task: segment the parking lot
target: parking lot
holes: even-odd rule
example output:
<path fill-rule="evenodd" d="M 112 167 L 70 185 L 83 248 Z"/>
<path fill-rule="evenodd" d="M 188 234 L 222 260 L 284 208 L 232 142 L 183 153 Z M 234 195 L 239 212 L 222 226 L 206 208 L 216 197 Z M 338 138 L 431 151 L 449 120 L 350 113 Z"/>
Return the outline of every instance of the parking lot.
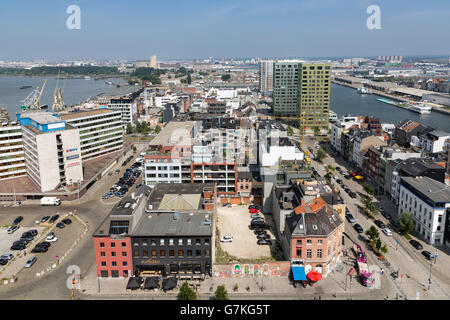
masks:
<path fill-rule="evenodd" d="M 218 227 L 221 237 L 228 236 L 233 236 L 233 242 L 221 242 L 221 247 L 231 255 L 240 258 L 250 259 L 271 256 L 271 252 L 270 247 L 274 245 L 275 238 L 270 230 L 266 230 L 272 241 L 272 245 L 257 245 L 257 237 L 253 230 L 249 229 L 251 218 L 249 212 L 248 206 L 244 205 L 245 206 L 219 207 L 218 210 Z M 265 220 L 267 224 L 272 225 L 272 221 L 267 221 L 271 218 Z"/>
<path fill-rule="evenodd" d="M 0 220 L 3 226 L 0 229 L 0 255 L 10 253 L 14 255 L 13 259 L 9 261 L 7 265 L 0 266 L 0 279 L 11 278 L 13 274 L 16 278 L 27 279 L 34 278 L 36 273 L 45 270 L 57 261 L 71 246 L 84 230 L 82 224 L 74 217 L 68 217 L 72 222 L 61 229 L 56 227 L 57 223 L 62 221 L 67 213 L 58 212 L 60 218 L 53 223 L 46 222 L 44 223 L 36 223 L 43 217 L 42 213 L 30 214 L 23 214 L 24 219 L 19 224 L 19 229 L 11 234 L 7 234 L 7 228 L 11 223 L 17 215 L 13 215 L 5 214 Z M 27 244 L 25 250 L 10 250 L 13 242 L 19 240 L 24 232 L 31 230 L 35 229 L 38 233 L 31 242 Z M 47 252 L 33 253 L 31 252 L 38 243 L 45 241 L 47 236 L 50 232 L 54 232 L 57 241 L 51 242 Z M 24 268 L 26 261 L 32 256 L 36 256 L 37 260 L 30 268 Z"/>

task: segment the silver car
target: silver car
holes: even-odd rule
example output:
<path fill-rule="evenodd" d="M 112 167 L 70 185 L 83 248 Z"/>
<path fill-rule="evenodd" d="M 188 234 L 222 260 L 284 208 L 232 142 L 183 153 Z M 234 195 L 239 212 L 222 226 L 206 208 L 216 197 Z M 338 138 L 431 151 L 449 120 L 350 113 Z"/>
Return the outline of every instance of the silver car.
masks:
<path fill-rule="evenodd" d="M 25 268 L 29 268 L 36 262 L 37 258 L 35 256 L 31 256 L 33 257 L 30 257 L 27 261 L 25 265 Z"/>

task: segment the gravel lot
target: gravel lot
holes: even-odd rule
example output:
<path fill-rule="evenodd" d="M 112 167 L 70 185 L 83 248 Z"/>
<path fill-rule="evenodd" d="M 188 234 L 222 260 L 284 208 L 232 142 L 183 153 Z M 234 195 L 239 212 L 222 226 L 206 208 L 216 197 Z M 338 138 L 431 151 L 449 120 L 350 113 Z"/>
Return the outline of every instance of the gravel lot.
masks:
<path fill-rule="evenodd" d="M 249 229 L 251 218 L 249 212 L 248 206 L 234 206 L 230 207 L 218 207 L 218 226 L 221 238 L 222 236 L 229 235 L 233 237 L 233 242 L 221 242 L 221 247 L 230 254 L 238 258 L 253 258 L 266 257 L 271 255 L 270 250 L 270 246 L 266 245 L 257 245 L 257 238 L 253 231 Z M 271 237 L 273 247 L 274 242 L 274 237 L 271 231 L 267 230 L 268 233 Z"/>

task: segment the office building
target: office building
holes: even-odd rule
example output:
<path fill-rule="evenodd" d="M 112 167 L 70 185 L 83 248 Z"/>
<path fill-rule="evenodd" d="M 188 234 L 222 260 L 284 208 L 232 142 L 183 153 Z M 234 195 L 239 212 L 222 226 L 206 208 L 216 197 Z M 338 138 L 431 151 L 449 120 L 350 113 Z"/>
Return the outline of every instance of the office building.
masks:
<path fill-rule="evenodd" d="M 134 125 L 137 119 L 137 104 L 133 98 L 129 97 L 122 97 L 118 98 L 112 98 L 108 105 L 108 109 L 116 110 L 121 112 L 122 116 L 122 126 L 125 130 L 128 124 Z"/>
<path fill-rule="evenodd" d="M 71 185 L 83 181 L 83 177 L 80 144 L 79 130 L 67 124 L 62 120 L 47 112 L 38 110 L 40 111 L 28 111 L 16 116 L 21 125 L 26 168 L 29 177 L 38 185 L 42 192 L 51 191 L 63 185 Z"/>
<path fill-rule="evenodd" d="M 21 127 L 18 122 L 3 121 L 0 125 L 0 180 L 5 179 L 26 175 L 26 170 L 23 144 Z"/>
<path fill-rule="evenodd" d="M 64 113 L 60 113 L 58 116 L 68 124 L 79 129 L 81 152 L 82 160 L 90 159 L 108 154 L 122 149 L 123 145 L 122 112 L 117 110 L 99 109 L 94 110 Z"/>
<path fill-rule="evenodd" d="M 261 61 L 260 64 L 260 92 L 265 95 L 269 95 L 273 90 L 273 71 L 274 61 L 272 60 L 269 60 L 265 61 Z"/>

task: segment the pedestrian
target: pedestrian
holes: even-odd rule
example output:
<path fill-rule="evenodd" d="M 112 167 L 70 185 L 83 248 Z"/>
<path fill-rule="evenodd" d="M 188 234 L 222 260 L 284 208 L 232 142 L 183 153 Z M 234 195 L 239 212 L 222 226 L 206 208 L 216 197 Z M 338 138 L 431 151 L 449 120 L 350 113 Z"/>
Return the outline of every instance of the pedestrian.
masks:
<path fill-rule="evenodd" d="M 26 256 L 26 251 L 24 251 L 24 256 Z"/>
<path fill-rule="evenodd" d="M 381 273 L 383 276 L 384 273 L 384 269 L 381 269 Z"/>
<path fill-rule="evenodd" d="M 321 300 L 321 296 L 319 294 L 319 300 Z"/>

